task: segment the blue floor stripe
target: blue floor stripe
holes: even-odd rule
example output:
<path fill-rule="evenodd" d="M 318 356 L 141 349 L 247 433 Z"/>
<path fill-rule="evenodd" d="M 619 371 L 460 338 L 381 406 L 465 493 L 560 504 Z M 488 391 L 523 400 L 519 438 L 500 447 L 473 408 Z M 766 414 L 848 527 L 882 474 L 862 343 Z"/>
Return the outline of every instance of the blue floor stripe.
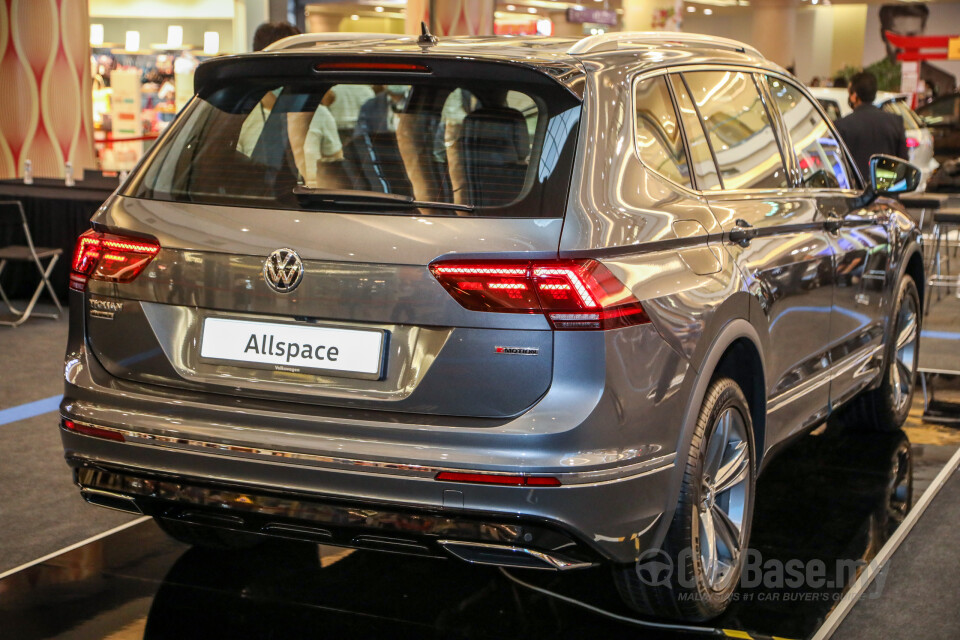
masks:
<path fill-rule="evenodd" d="M 0 411 L 0 425 L 16 422 L 58 410 L 63 395 L 56 395 L 40 400 L 21 405 Z"/>

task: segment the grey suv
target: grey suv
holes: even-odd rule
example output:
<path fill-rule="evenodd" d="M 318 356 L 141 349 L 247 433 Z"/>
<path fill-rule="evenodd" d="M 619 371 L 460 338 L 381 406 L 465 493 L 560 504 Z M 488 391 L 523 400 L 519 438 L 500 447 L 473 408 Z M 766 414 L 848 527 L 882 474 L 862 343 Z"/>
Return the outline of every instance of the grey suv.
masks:
<path fill-rule="evenodd" d="M 923 281 L 918 232 L 890 195 L 916 186 L 918 171 L 902 161 L 877 155 L 866 185 L 819 105 L 791 76 L 739 42 L 675 33 L 615 34 L 586 38 L 431 38 L 334 42 L 301 35 L 262 53 L 218 58 L 198 67 L 195 97 L 79 239 L 74 260 L 61 432 L 67 460 L 87 502 L 152 515 L 168 533 L 186 542 L 240 548 L 274 536 L 506 566 L 565 570 L 607 564 L 627 602 L 642 612 L 692 621 L 722 613 L 736 587 L 749 537 L 756 478 L 778 448 L 834 414 L 860 427 L 895 430 L 906 417 L 913 389 Z"/>

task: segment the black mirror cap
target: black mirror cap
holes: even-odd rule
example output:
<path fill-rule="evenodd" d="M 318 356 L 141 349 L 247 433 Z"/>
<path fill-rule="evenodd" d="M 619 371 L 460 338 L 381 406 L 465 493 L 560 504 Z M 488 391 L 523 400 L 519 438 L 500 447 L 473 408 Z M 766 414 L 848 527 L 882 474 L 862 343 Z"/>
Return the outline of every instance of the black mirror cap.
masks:
<path fill-rule="evenodd" d="M 879 195 L 893 195 L 915 191 L 919 185 L 921 178 L 921 173 L 918 168 L 904 160 L 893 156 L 877 154 L 871 157 L 869 162 L 871 184 L 874 192 Z"/>

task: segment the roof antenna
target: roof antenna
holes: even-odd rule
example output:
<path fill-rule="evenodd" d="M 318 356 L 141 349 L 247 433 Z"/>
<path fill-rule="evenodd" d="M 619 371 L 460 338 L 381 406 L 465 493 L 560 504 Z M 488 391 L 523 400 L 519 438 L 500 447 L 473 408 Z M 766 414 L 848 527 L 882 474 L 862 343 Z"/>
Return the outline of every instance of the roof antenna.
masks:
<path fill-rule="evenodd" d="M 418 38 L 417 42 L 421 47 L 433 46 L 438 43 L 438 38 L 432 34 L 431 34 L 425 21 L 421 21 L 421 34 Z"/>

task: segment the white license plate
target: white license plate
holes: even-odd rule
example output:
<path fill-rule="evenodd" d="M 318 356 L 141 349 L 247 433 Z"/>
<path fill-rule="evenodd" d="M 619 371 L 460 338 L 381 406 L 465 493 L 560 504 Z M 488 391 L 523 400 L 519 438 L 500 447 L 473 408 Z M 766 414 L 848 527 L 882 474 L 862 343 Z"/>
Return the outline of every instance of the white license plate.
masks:
<path fill-rule="evenodd" d="M 313 370 L 378 376 L 381 370 L 385 331 L 345 329 L 217 318 L 204 319 L 200 356 L 204 359 L 261 365 L 269 365 L 278 370 Z"/>

